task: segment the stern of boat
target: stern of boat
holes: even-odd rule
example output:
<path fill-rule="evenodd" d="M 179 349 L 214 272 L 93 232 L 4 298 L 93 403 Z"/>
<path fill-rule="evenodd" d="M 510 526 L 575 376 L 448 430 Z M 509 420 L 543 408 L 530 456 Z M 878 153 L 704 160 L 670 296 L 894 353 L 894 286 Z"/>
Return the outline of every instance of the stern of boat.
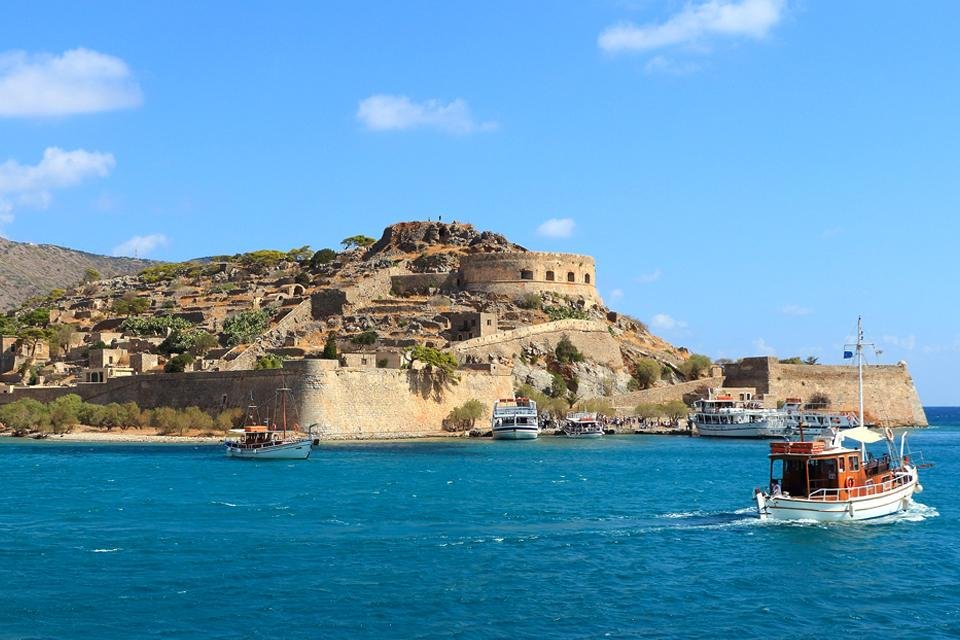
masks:
<path fill-rule="evenodd" d="M 760 520 L 766 520 L 769 516 L 766 503 L 767 497 L 761 489 L 756 488 L 754 494 L 755 501 L 757 505 L 758 516 Z"/>

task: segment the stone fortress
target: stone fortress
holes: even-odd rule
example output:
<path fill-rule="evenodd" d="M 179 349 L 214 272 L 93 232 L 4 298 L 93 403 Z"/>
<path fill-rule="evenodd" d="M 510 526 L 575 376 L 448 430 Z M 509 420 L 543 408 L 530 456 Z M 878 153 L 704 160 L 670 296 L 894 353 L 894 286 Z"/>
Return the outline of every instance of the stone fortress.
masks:
<path fill-rule="evenodd" d="M 18 375 L 0 394 L 0 404 L 28 396 L 43 401 L 74 392 L 91 403 L 136 402 L 143 408 L 199 406 L 209 412 L 245 405 L 252 395 L 264 404 L 278 386 L 294 388 L 301 423 L 328 438 L 370 438 L 444 435 L 444 420 L 453 408 L 475 398 L 490 407 L 495 399 L 510 396 L 519 383 L 545 390 L 562 374 L 573 393 L 582 398 L 607 397 L 618 412 L 630 415 L 639 403 L 686 399 L 718 386 L 772 403 L 785 394 L 806 397 L 825 388 L 845 390 L 834 395 L 837 402 L 849 402 L 847 390 L 856 373 L 848 367 L 790 366 L 748 358 L 696 380 L 683 380 L 679 367 L 690 354 L 654 336 L 638 321 L 606 309 L 597 288 L 596 264 L 591 256 L 528 251 L 498 235 L 461 223 L 410 222 L 391 225 L 374 245 L 341 252 L 327 264 L 282 263 L 258 273 L 226 261 L 207 266 L 189 263 L 180 276 L 155 284 L 128 278 L 97 284 L 95 293 L 77 294 L 50 311 L 51 319 L 78 327 L 64 355 L 26 353 L 24 343 L 2 337 L 4 372 L 28 362 L 49 360 L 39 384 L 27 386 Z M 214 333 L 228 317 L 250 308 L 271 310 L 269 326 L 251 343 L 209 350 L 186 373 L 163 373 L 166 355 L 157 350 L 164 338 L 126 335 L 122 319 L 110 316 L 111 301 L 131 291 L 151 300 L 151 315 L 177 314 Z M 882 391 L 868 398 L 868 406 L 885 425 L 927 424 L 906 367 L 896 365 L 869 379 L 882 380 Z M 458 384 L 440 383 L 423 364 L 408 359 L 409 349 L 417 344 L 450 351 L 460 364 Z M 663 380 L 646 391 L 630 391 L 633 367 L 641 359 L 655 359 L 663 368 Z M 583 354 L 585 361 L 561 366 L 552 360 L 557 346 L 565 338 Z M 282 370 L 254 370 L 265 355 L 284 358 Z M 337 340 L 339 359 L 322 359 L 321 353 L 331 336 Z"/>

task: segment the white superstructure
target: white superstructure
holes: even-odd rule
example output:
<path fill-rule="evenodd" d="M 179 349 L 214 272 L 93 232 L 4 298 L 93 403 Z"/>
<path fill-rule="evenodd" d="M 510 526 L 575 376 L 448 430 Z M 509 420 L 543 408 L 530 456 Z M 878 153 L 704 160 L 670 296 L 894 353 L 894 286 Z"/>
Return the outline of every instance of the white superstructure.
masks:
<path fill-rule="evenodd" d="M 493 438 L 497 440 L 525 440 L 536 439 L 539 434 L 539 418 L 536 403 L 528 398 L 517 397 L 519 398 L 499 399 L 494 403 L 491 424 Z"/>
<path fill-rule="evenodd" d="M 754 438 L 783 438 L 787 433 L 783 417 L 776 409 L 765 409 L 756 404 L 735 401 L 730 395 L 718 395 L 714 397 L 711 391 L 710 397 L 695 402 L 695 413 L 690 417 L 700 436 L 709 437 Z"/>

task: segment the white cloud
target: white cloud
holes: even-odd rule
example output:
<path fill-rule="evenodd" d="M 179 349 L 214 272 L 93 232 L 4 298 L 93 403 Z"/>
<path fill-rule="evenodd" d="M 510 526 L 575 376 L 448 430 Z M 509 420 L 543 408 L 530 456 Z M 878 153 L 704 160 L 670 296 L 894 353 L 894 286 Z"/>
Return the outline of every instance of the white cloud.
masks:
<path fill-rule="evenodd" d="M 687 75 L 695 72 L 700 69 L 700 65 L 687 61 L 678 61 L 672 58 L 661 55 L 656 55 L 648 61 L 644 66 L 644 71 L 649 74 Z"/>
<path fill-rule="evenodd" d="M 769 356 L 772 355 L 776 355 L 776 349 L 770 345 L 766 343 L 765 339 L 761 338 L 758 338 L 752 342 L 754 347 L 759 353 Z"/>
<path fill-rule="evenodd" d="M 660 268 L 656 268 L 651 272 L 642 274 L 636 277 L 635 281 L 642 284 L 647 284 L 655 282 L 659 280 L 662 276 L 662 272 Z"/>
<path fill-rule="evenodd" d="M 910 335 L 903 337 L 892 335 L 884 335 L 882 338 L 883 342 L 892 346 L 907 350 L 913 350 L 916 345 L 916 339 L 914 335 Z"/>
<path fill-rule="evenodd" d="M 667 314 L 660 313 L 654 315 L 651 319 L 650 326 L 657 329 L 671 331 L 669 330 L 683 329 L 687 327 L 687 323 L 673 318 Z"/>
<path fill-rule="evenodd" d="M 685 8 L 662 23 L 637 26 L 631 23 L 622 23 L 608 28 L 599 35 L 598 44 L 601 49 L 611 53 L 627 51 L 647 51 L 676 46 L 695 46 L 712 37 L 745 37 L 762 40 L 781 19 L 786 4 L 786 0 L 711 0 L 700 4 L 688 4 Z"/>
<path fill-rule="evenodd" d="M 575 221 L 571 218 L 551 218 L 542 223 L 537 229 L 536 233 L 540 236 L 554 238 L 567 238 L 571 236 L 575 227 Z"/>
<path fill-rule="evenodd" d="M 479 122 L 475 120 L 466 101 L 458 98 L 448 103 L 433 99 L 417 103 L 404 95 L 372 95 L 360 102 L 355 116 L 367 129 L 375 131 L 404 130 L 423 128 L 430 128 L 449 133 L 464 135 L 481 131 L 490 131 L 497 128 L 497 122 Z"/>
<path fill-rule="evenodd" d="M 802 306 L 794 304 L 786 304 L 779 309 L 781 314 L 791 316 L 804 316 L 812 314 L 812 309 Z"/>
<path fill-rule="evenodd" d="M 624 296 L 624 290 L 617 288 L 610 291 L 610 298 L 616 300 L 622 299 Z"/>
<path fill-rule="evenodd" d="M 67 152 L 54 146 L 46 149 L 40 162 L 35 165 L 24 165 L 12 159 L 0 164 L 0 212 L 9 217 L 15 204 L 41 209 L 47 207 L 52 199 L 52 191 L 78 185 L 90 178 L 105 177 L 111 172 L 115 165 L 114 155 L 108 153 L 90 152 L 80 149 Z"/>
<path fill-rule="evenodd" d="M 0 117 L 46 117 L 99 112 L 139 106 L 142 102 L 142 94 L 126 63 L 121 59 L 91 50 L 79 48 L 65 52 L 61 55 L 41 54 L 32 55 L 22 51 L 0 52 Z"/>
<path fill-rule="evenodd" d="M 168 238 L 162 234 L 153 234 L 144 236 L 135 236 L 113 248 L 113 256 L 127 256 L 143 258 L 147 256 L 159 247 L 166 246 L 169 242 Z"/>

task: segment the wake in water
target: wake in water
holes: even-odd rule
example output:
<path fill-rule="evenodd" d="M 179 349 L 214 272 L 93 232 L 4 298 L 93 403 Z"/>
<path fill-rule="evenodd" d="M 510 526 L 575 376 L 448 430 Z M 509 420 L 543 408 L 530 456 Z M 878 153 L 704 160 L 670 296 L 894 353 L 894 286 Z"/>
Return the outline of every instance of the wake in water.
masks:
<path fill-rule="evenodd" d="M 732 512 L 715 512 L 699 511 L 668 513 L 657 516 L 657 518 L 674 521 L 677 528 L 719 528 L 756 525 L 769 526 L 813 526 L 824 528 L 836 526 L 885 525 L 906 522 L 917 522 L 940 516 L 935 508 L 913 501 L 907 510 L 886 516 L 869 520 L 828 523 L 812 520 L 760 520 L 755 507 L 745 507 Z"/>

